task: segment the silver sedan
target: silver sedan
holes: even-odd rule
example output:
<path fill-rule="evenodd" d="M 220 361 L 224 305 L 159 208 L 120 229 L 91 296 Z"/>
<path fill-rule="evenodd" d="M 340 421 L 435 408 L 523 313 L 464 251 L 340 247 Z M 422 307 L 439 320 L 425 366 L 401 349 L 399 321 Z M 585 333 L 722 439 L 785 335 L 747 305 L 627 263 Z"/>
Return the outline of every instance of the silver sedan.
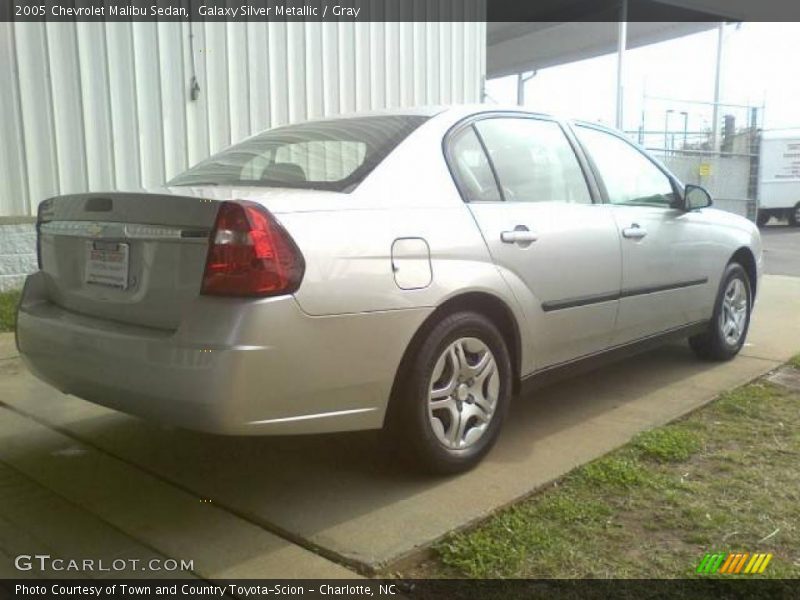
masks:
<path fill-rule="evenodd" d="M 511 399 L 529 387 L 573 367 L 644 348 L 668 338 L 685 337 L 702 359 L 727 360 L 736 355 L 744 343 L 761 272 L 762 254 L 758 230 L 749 220 L 713 209 L 705 189 L 682 184 L 659 163 L 620 134 L 595 124 L 563 121 L 545 115 L 482 106 L 409 110 L 314 121 L 269 130 L 221 151 L 156 190 L 68 195 L 42 201 L 38 216 L 39 271 L 28 278 L 19 310 L 17 339 L 21 354 L 33 373 L 63 391 L 109 407 L 162 422 L 220 434 L 294 434 L 384 428 L 406 456 L 435 472 L 457 472 L 478 463 L 496 440 Z"/>

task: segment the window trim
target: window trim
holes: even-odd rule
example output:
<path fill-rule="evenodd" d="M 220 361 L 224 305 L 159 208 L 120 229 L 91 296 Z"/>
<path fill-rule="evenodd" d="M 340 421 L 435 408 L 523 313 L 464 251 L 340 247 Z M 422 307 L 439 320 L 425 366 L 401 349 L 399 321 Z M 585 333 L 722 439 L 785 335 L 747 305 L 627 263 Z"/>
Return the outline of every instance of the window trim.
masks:
<path fill-rule="evenodd" d="M 469 129 L 472 130 L 478 141 L 491 172 L 493 176 L 498 193 L 501 202 L 506 202 L 507 200 L 494 163 L 489 152 L 482 135 L 476 126 L 477 121 L 472 121 L 469 126 Z M 487 202 L 494 202 L 492 201 L 484 201 Z"/>
<path fill-rule="evenodd" d="M 452 180 L 458 191 L 463 203 L 467 204 L 471 203 L 478 204 L 493 204 L 505 202 L 505 198 L 496 172 L 494 166 L 489 157 L 483 140 L 473 123 L 469 122 L 460 127 L 450 129 L 445 136 L 448 145 L 445 151 L 445 161 Z M 455 139 L 466 131 L 470 131 L 474 135 L 487 162 L 495 184 L 499 200 L 482 200 L 474 201 L 469 199 L 469 195 L 461 179 L 457 176 L 457 172 L 455 166 L 455 160 L 451 151 Z"/>
<path fill-rule="evenodd" d="M 594 123 L 582 121 L 573 121 L 568 123 L 576 141 L 590 166 L 601 196 L 602 203 L 614 206 L 644 207 L 665 210 L 682 210 L 682 201 L 684 194 L 684 188 L 680 181 L 662 164 L 653 157 L 644 149 L 630 140 L 622 132 Z M 603 133 L 619 139 L 632 148 L 658 169 L 668 180 L 673 190 L 676 200 L 674 204 L 668 206 L 617 204 L 611 202 L 608 193 L 606 185 L 598 167 L 591 154 L 581 141 L 577 131 L 578 128 L 589 129 Z"/>
<path fill-rule="evenodd" d="M 604 197 L 600 188 L 595 180 L 596 176 L 582 146 L 578 142 L 568 123 L 552 116 L 531 112 L 502 110 L 482 112 L 467 116 L 450 127 L 443 137 L 442 142 L 443 153 L 448 170 L 462 200 L 466 204 L 495 204 L 507 202 L 494 165 L 480 133 L 475 125 L 479 122 L 484 120 L 502 118 L 514 118 L 553 122 L 559 127 L 574 154 L 585 181 L 591 202 L 581 205 L 590 206 L 604 203 Z M 494 176 L 500 201 L 489 200 L 485 201 L 470 201 L 463 190 L 453 167 L 452 144 L 451 139 L 466 128 L 472 128 L 480 143 L 486 158 Z M 527 204 L 521 201 L 514 204 Z"/>

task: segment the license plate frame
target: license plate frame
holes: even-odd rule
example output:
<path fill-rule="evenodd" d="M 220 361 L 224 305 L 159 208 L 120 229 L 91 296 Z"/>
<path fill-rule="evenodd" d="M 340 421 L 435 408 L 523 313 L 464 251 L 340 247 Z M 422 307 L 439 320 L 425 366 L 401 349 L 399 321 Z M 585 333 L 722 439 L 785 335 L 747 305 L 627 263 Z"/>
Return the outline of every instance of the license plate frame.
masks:
<path fill-rule="evenodd" d="M 130 244 L 122 242 L 117 242 L 90 240 L 86 242 L 85 266 L 84 273 L 84 282 L 88 285 L 93 285 L 124 290 L 128 289 L 130 254 Z"/>

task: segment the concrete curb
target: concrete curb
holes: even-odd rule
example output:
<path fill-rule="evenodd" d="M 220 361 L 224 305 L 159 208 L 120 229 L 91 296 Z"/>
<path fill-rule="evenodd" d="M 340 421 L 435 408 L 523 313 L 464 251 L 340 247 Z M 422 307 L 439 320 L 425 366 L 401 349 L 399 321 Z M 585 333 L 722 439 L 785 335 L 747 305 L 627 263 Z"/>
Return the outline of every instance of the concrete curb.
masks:
<path fill-rule="evenodd" d="M 7 333 L 0 333 L 0 360 L 8 359 L 18 357 L 18 353 L 15 342 L 15 335 L 12 331 Z"/>

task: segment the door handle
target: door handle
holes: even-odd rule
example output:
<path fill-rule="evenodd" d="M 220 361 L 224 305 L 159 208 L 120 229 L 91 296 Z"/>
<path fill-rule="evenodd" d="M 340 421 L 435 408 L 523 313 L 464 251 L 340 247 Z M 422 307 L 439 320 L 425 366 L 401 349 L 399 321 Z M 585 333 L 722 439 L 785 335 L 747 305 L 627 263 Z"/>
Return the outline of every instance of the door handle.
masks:
<path fill-rule="evenodd" d="M 623 229 L 622 232 L 623 237 L 630 239 L 640 239 L 644 238 L 647 234 L 647 230 L 641 227 L 637 223 L 633 223 L 631 226 Z"/>
<path fill-rule="evenodd" d="M 508 231 L 502 231 L 500 236 L 502 242 L 512 244 L 529 245 L 538 240 L 538 235 L 534 232 L 530 231 L 525 225 L 517 225 L 514 230 Z"/>

